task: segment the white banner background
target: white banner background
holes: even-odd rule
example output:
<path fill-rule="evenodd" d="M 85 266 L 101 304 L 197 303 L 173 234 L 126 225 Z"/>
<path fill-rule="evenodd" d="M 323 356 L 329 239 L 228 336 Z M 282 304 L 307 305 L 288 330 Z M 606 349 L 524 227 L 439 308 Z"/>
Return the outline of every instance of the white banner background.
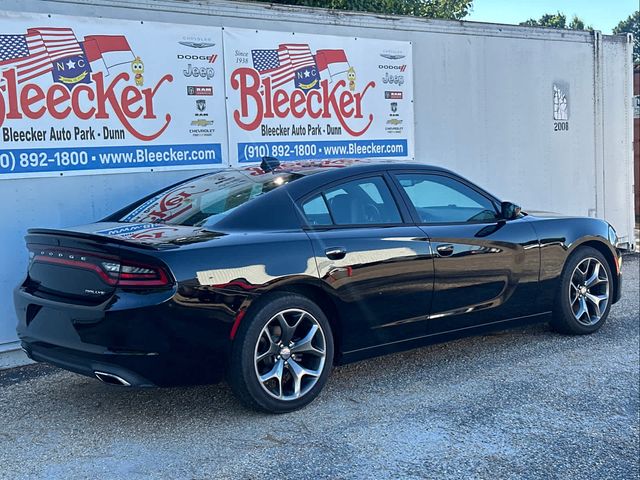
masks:
<path fill-rule="evenodd" d="M 239 29 L 225 29 L 223 33 L 225 49 L 225 72 L 230 155 L 241 163 L 258 161 L 264 156 L 272 156 L 284 160 L 296 160 L 310 158 L 414 157 L 412 48 L 410 42 Z"/>
<path fill-rule="evenodd" d="M 226 155 L 227 134 L 226 130 L 221 28 L 105 19 L 0 12 L 0 179 L 24 176 L 41 176 L 95 172 L 103 173 L 155 169 L 209 168 L 228 162 Z"/>

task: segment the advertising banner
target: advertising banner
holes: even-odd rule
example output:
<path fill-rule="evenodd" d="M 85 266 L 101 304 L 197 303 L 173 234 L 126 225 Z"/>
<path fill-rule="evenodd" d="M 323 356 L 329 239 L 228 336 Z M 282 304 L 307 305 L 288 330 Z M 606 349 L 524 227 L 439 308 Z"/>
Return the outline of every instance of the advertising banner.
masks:
<path fill-rule="evenodd" d="M 237 156 L 238 162 L 255 162 L 267 155 L 283 160 L 379 157 L 414 158 L 412 64 L 411 42 L 239 29 L 225 29 L 223 33 L 225 46 L 225 72 L 230 156 Z"/>
<path fill-rule="evenodd" d="M 0 178 L 169 169 L 206 168 L 225 163 L 227 137 L 222 52 L 222 28 L 89 18 L 6 13 L 0 15 Z"/>

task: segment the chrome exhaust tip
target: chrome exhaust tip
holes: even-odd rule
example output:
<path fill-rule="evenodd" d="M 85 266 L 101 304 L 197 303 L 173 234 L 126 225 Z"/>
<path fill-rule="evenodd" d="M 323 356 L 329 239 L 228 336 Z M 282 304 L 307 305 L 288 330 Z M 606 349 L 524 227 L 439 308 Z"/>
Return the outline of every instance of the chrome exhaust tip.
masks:
<path fill-rule="evenodd" d="M 98 379 L 104 383 L 114 385 L 127 386 L 131 386 L 131 384 L 122 378 L 116 375 L 104 372 L 99 371 L 95 371 L 94 373 L 97 379 Z"/>

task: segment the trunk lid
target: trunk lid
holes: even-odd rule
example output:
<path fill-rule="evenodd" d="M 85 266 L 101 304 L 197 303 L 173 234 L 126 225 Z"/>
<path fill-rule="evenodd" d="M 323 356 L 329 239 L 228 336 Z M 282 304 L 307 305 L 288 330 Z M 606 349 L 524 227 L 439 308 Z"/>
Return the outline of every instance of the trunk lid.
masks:
<path fill-rule="evenodd" d="M 219 234 L 197 227 L 148 223 L 100 222 L 68 228 L 64 230 L 32 229 L 28 233 L 47 232 L 53 232 L 57 235 L 66 236 L 76 236 L 80 238 L 92 239 L 101 243 L 110 243 L 122 245 L 136 245 L 143 248 L 160 249 L 175 248 L 182 244 L 195 243 L 213 238 Z"/>
<path fill-rule="evenodd" d="M 146 224 L 97 223 L 64 230 L 42 229 L 29 229 L 26 239 L 30 259 L 27 279 L 24 285 L 29 293 L 48 298 L 90 304 L 102 303 L 111 297 L 117 288 L 154 289 L 170 287 L 173 282 L 167 267 L 152 254 L 154 250 L 179 247 L 180 242 L 200 241 L 211 236 L 211 232 L 200 232 L 197 228 Z"/>

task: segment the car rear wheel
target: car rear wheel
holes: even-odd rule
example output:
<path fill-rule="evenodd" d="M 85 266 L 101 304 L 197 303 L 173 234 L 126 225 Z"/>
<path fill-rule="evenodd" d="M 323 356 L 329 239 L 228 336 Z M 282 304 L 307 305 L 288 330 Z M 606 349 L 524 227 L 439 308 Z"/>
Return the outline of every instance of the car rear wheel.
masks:
<path fill-rule="evenodd" d="M 561 277 L 561 284 L 553 314 L 552 328 L 562 333 L 573 334 L 588 334 L 597 331 L 605 322 L 610 310 L 612 294 L 612 275 L 610 267 L 604 256 L 596 249 L 589 247 L 581 247 L 568 258 Z"/>
<path fill-rule="evenodd" d="M 236 395 L 248 406 L 254 409 L 276 413 L 283 413 L 299 409 L 311 402 L 320 392 L 326 382 L 332 366 L 333 352 L 333 339 L 329 323 L 321 309 L 313 302 L 302 296 L 294 294 L 275 294 L 249 312 L 243 320 L 233 345 L 229 373 L 229 382 Z"/>

